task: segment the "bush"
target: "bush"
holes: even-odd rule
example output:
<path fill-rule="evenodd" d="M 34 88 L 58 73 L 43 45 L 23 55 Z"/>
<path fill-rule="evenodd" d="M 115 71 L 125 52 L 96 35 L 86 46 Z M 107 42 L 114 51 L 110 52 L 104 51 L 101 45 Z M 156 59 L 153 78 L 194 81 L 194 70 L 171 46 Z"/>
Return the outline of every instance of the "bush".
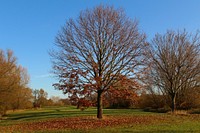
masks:
<path fill-rule="evenodd" d="M 194 89 L 196 88 L 186 91 L 184 94 L 180 95 L 182 94 L 180 94 L 177 100 L 177 109 L 184 110 L 188 110 L 196 108 L 198 108 L 196 109 L 200 108 L 200 89 Z"/>
<path fill-rule="evenodd" d="M 143 94 L 140 96 L 139 103 L 139 107 L 145 111 L 149 112 L 166 113 L 170 111 L 171 111 L 171 109 L 169 105 L 170 105 L 170 100 L 166 100 L 164 96 L 163 95 L 147 94 Z M 189 99 L 186 105 L 186 103 L 181 106 L 180 105 L 181 102 L 179 101 L 177 101 L 177 109 L 180 110 L 187 110 L 191 105 L 191 108 L 193 104 L 191 102 L 189 105 Z"/>
<path fill-rule="evenodd" d="M 162 113 L 166 113 L 170 111 L 171 109 L 168 107 L 166 106 L 162 108 L 158 108 L 156 109 L 151 107 L 147 107 L 143 109 L 143 111 L 148 112 L 153 112 Z"/>
<path fill-rule="evenodd" d="M 0 106 L 0 118 L 6 115 L 6 107 Z"/>
<path fill-rule="evenodd" d="M 147 107 L 142 110 L 146 112 L 151 112 L 152 108 L 151 107 Z"/>
<path fill-rule="evenodd" d="M 138 102 L 138 96 L 135 91 L 136 90 L 126 89 L 110 89 L 108 92 L 104 93 L 103 102 L 104 108 L 120 109 L 125 108 L 131 108 L 136 107 L 136 106 Z"/>
<path fill-rule="evenodd" d="M 138 104 L 139 108 L 144 109 L 148 108 L 155 109 L 164 108 L 166 105 L 164 98 L 164 96 L 160 95 L 146 94 L 142 94 L 139 99 L 139 103 Z"/>
<path fill-rule="evenodd" d="M 162 108 L 158 108 L 157 111 L 159 113 L 166 113 L 172 110 L 168 107 L 164 107 Z"/>
<path fill-rule="evenodd" d="M 189 111 L 187 112 L 190 114 L 200 114 L 200 108 L 196 109 L 192 109 Z"/>

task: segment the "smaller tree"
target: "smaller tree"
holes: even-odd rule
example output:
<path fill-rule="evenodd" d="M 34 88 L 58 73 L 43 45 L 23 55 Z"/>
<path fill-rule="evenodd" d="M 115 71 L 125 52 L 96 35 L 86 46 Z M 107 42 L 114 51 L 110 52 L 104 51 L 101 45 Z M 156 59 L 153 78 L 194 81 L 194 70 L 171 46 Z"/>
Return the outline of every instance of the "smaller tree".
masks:
<path fill-rule="evenodd" d="M 150 90 L 159 90 L 159 94 L 160 93 L 167 97 L 165 98 L 170 100 L 170 106 L 173 112 L 175 112 L 178 99 L 183 99 L 182 94 L 189 93 L 194 90 L 193 88 L 197 87 L 199 83 L 196 78 L 200 75 L 200 41 L 200 37 L 198 33 L 192 35 L 185 31 L 181 32 L 169 31 L 163 35 L 157 34 L 153 40 L 151 44 L 151 48 L 149 54 L 149 64 L 150 68 L 149 73 L 147 78 L 150 84 L 149 85 Z"/>
<path fill-rule="evenodd" d="M 64 98 L 66 99 L 60 99 L 60 101 L 63 101 L 61 102 L 65 105 L 63 106 L 67 106 L 71 105 L 69 98 Z"/>
<path fill-rule="evenodd" d="M 21 66 L 19 66 L 18 69 L 17 73 L 19 73 L 16 75 L 19 75 L 20 82 L 13 87 L 12 86 L 12 91 L 16 92 L 15 93 L 11 93 L 10 96 L 12 97 L 10 103 L 11 101 L 11 107 L 13 110 L 18 109 L 31 108 L 32 106 L 31 102 L 32 98 L 33 98 L 31 89 L 29 88 L 28 87 L 29 80 L 29 76 L 26 69 Z"/>
<path fill-rule="evenodd" d="M 53 101 L 53 105 L 56 106 L 63 106 L 64 104 L 60 97 L 58 96 L 52 96 L 50 99 Z"/>
<path fill-rule="evenodd" d="M 35 108 L 44 106 L 44 105 L 48 103 L 47 96 L 49 94 L 42 89 L 38 90 L 33 90 L 34 101 L 33 104 Z"/>

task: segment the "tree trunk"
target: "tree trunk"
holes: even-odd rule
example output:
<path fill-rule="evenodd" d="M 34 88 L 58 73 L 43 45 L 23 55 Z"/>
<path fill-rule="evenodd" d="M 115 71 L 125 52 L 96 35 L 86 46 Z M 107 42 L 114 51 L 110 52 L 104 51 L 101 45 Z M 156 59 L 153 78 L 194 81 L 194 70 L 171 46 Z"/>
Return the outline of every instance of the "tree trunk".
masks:
<path fill-rule="evenodd" d="M 172 112 L 174 115 L 176 108 L 176 96 L 174 96 L 176 95 L 172 96 L 172 103 L 171 107 L 172 105 L 171 110 L 172 108 Z"/>
<path fill-rule="evenodd" d="M 97 117 L 98 119 L 102 119 L 103 117 L 102 118 L 103 113 L 102 104 L 102 93 L 103 91 L 102 90 L 98 90 L 97 93 L 98 93 L 97 102 Z"/>

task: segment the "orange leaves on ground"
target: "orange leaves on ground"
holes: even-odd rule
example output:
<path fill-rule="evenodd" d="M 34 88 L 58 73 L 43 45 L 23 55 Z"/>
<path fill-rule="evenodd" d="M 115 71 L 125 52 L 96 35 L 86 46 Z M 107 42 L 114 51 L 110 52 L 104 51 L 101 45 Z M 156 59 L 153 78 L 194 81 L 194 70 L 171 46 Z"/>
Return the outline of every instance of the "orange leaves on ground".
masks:
<path fill-rule="evenodd" d="M 75 130 L 79 129 L 83 130 L 100 128 L 107 127 L 119 126 L 135 124 L 149 124 L 156 118 L 153 118 L 153 116 L 144 117 L 146 116 L 131 116 L 133 117 L 127 116 L 107 116 L 103 119 L 101 120 L 97 119 L 93 116 L 86 116 L 82 117 L 78 117 L 66 118 L 61 118 L 48 120 L 36 122 L 30 122 L 13 125 L 12 126 L 0 127 L 1 132 L 2 131 L 11 132 L 21 132 L 19 131 L 27 132 L 43 130 L 57 130 L 68 129 Z"/>

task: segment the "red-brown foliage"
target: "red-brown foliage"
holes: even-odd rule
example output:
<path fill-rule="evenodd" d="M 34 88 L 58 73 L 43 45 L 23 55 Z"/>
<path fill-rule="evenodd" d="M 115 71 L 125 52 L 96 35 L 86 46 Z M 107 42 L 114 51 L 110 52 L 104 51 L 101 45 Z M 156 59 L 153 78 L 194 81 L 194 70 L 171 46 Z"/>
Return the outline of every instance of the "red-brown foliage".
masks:
<path fill-rule="evenodd" d="M 91 116 L 85 116 L 83 117 L 63 118 L 47 120 L 43 121 L 35 122 L 30 122 L 13 125 L 8 126 L 4 127 L 0 127 L 0 131 L 11 132 L 29 132 L 45 130 L 46 131 L 50 131 L 67 129 L 72 130 L 80 130 L 95 129 L 107 127 L 109 126 L 110 127 L 127 125 L 132 124 L 150 124 L 154 121 L 155 117 L 155 116 L 110 116 L 106 116 L 106 118 L 102 120 L 99 120 Z M 157 119 L 163 119 L 161 118 L 155 118 Z"/>

